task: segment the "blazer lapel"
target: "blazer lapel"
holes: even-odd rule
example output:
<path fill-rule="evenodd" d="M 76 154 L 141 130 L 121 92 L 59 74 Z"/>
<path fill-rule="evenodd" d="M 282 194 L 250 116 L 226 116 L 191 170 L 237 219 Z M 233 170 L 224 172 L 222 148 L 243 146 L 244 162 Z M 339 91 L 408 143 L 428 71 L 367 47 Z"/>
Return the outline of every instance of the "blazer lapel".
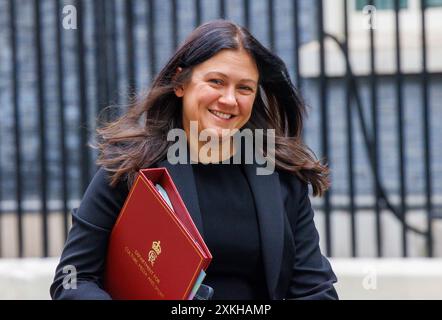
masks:
<path fill-rule="evenodd" d="M 276 171 L 269 175 L 256 175 L 257 164 L 244 165 L 246 176 L 249 182 L 254 199 L 257 212 L 261 238 L 261 245 L 268 289 L 271 299 L 273 299 L 280 273 L 282 260 L 284 235 L 283 214 L 284 212 L 278 175 Z"/>
<path fill-rule="evenodd" d="M 157 167 L 165 167 L 168 171 L 172 178 L 175 185 L 179 192 L 181 197 L 187 208 L 196 226 L 203 238 L 204 238 L 203 224 L 199 204 L 198 196 L 192 168 L 190 164 L 179 164 L 173 165 L 168 162 L 167 159 L 157 163 Z"/>

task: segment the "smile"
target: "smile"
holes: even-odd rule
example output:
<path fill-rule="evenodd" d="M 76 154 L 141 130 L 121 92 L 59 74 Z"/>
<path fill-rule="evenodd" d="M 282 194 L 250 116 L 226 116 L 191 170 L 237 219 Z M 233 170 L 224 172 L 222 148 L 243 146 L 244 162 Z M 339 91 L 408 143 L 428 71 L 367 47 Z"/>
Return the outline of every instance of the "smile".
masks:
<path fill-rule="evenodd" d="M 213 110 L 209 110 L 210 112 L 219 118 L 226 120 L 228 120 L 233 117 L 235 116 L 231 114 L 228 114 L 221 112 Z"/>

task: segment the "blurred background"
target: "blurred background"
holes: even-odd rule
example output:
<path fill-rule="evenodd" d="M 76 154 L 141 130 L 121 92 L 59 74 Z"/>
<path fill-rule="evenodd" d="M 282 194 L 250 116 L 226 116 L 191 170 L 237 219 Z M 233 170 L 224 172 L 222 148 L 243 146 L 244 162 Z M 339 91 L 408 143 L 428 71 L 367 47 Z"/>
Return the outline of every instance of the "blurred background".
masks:
<path fill-rule="evenodd" d="M 323 199 L 312 198 L 323 254 L 330 258 L 340 281 L 336 287 L 342 299 L 442 299 L 442 223 L 442 0 L 162 0 L 0 0 L 0 289 L 0 299 L 49 299 L 49 286 L 70 225 L 70 210 L 77 206 L 95 170 L 96 151 L 87 146 L 93 142 L 98 115 L 111 119 L 117 117 L 120 112 L 103 110 L 109 105 L 120 106 L 121 113 L 133 98 L 146 92 L 152 79 L 167 61 L 175 49 L 195 27 L 206 21 L 219 18 L 228 19 L 247 27 L 261 42 L 274 51 L 286 62 L 293 81 L 306 101 L 309 113 L 304 134 L 306 142 L 320 159 L 326 159 L 331 168 L 332 187 Z"/>

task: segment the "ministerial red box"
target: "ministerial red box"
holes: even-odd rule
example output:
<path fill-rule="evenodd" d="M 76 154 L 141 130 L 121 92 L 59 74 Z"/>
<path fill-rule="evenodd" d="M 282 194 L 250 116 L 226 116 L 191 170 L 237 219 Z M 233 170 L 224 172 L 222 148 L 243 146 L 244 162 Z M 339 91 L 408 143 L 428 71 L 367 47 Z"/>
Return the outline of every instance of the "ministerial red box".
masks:
<path fill-rule="evenodd" d="M 212 259 L 210 252 L 197 229 L 166 168 L 152 168 L 140 170 L 111 233 L 108 248 L 104 283 L 106 291 L 110 294 L 113 299 L 148 299 L 185 300 L 194 297 L 192 291 L 202 271 L 206 270 Z M 159 183 L 167 193 L 173 208 L 169 206 L 156 187 Z"/>

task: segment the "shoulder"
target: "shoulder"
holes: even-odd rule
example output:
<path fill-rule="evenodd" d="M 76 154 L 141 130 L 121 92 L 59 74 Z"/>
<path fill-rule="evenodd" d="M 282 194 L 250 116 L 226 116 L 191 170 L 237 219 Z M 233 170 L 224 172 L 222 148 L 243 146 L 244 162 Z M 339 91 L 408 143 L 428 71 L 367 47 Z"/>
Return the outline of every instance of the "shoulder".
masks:
<path fill-rule="evenodd" d="M 119 182 L 116 186 L 112 186 L 110 182 L 110 175 L 108 171 L 103 168 L 99 168 L 92 179 L 84 195 L 77 213 L 78 218 L 80 218 L 94 225 L 107 229 L 111 228 L 114 221 L 123 205 L 128 193 L 128 189 L 127 184 L 123 181 Z"/>
<path fill-rule="evenodd" d="M 293 173 L 285 170 L 277 169 L 275 171 L 279 179 L 280 184 L 283 189 L 286 189 L 293 197 L 293 195 L 302 196 L 308 193 L 308 184 L 300 179 L 300 178 Z"/>
<path fill-rule="evenodd" d="M 128 189 L 126 181 L 120 181 L 114 186 L 111 185 L 111 175 L 109 171 L 102 167 L 100 167 L 96 172 L 93 177 L 86 191 L 85 196 L 91 193 L 107 193 L 128 194 Z"/>

